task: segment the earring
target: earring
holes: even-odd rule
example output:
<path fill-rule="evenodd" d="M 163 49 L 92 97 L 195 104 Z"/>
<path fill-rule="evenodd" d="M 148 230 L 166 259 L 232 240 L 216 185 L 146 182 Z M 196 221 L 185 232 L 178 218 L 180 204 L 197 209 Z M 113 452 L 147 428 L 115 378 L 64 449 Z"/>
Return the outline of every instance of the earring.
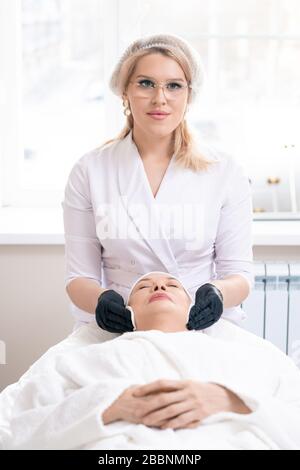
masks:
<path fill-rule="evenodd" d="M 124 110 L 123 112 L 125 116 L 130 116 L 131 112 L 128 105 L 128 100 L 125 100 L 125 102 L 123 102 Z"/>

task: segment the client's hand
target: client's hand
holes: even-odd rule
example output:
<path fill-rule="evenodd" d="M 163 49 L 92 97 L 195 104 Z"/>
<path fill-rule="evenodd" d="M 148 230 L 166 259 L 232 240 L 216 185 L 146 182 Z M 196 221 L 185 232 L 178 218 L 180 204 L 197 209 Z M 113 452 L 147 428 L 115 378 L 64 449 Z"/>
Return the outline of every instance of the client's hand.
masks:
<path fill-rule="evenodd" d="M 198 288 L 196 292 L 195 299 L 195 303 L 190 310 L 188 323 L 186 325 L 187 330 L 200 330 L 208 327 L 212 325 L 219 320 L 222 314 L 223 310 L 223 297 L 221 291 L 217 287 L 210 283 L 206 283 Z"/>
<path fill-rule="evenodd" d="M 98 299 L 98 302 L 95 313 L 96 322 L 101 328 L 110 332 L 121 333 L 135 330 L 131 318 L 131 311 L 125 307 L 124 298 L 114 290 L 108 289 L 101 293 Z"/>
<path fill-rule="evenodd" d="M 105 424 L 119 419 L 134 423 L 138 423 L 163 429 L 170 428 L 174 429 L 183 428 L 194 428 L 198 426 L 204 418 L 218 412 L 225 411 L 232 411 L 238 413 L 250 413 L 251 411 L 239 397 L 229 390 L 220 385 L 212 383 L 203 383 L 193 380 L 159 380 L 142 386 L 133 386 L 126 389 L 103 414 L 103 420 Z"/>

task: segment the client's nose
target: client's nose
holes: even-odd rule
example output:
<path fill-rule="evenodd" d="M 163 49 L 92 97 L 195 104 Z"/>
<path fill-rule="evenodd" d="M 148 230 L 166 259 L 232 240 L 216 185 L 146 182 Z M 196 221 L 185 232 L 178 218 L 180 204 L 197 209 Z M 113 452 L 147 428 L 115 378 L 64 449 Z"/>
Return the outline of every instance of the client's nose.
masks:
<path fill-rule="evenodd" d="M 160 288 L 158 284 L 156 284 L 154 288 L 154 292 L 155 291 L 161 288 L 161 289 L 166 290 L 166 287 L 162 284 L 159 285 L 161 286 Z"/>

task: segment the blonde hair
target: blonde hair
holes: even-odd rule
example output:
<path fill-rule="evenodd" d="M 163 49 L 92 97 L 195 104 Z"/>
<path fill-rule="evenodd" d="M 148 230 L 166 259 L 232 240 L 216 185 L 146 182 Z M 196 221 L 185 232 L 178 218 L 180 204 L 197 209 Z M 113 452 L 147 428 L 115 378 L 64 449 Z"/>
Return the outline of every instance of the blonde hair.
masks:
<path fill-rule="evenodd" d="M 183 168 L 190 169 L 196 172 L 206 170 L 213 161 L 207 159 L 199 152 L 194 134 L 188 127 L 185 118 L 174 131 L 173 140 L 173 151 L 175 155 L 175 164 Z M 124 64 L 122 68 L 122 72 L 119 79 L 123 82 L 122 89 L 126 90 L 130 80 L 136 68 L 137 63 L 139 59 L 147 55 L 155 53 L 159 53 L 175 60 L 182 68 L 185 74 L 188 83 L 191 83 L 191 75 L 188 63 L 181 51 L 179 50 L 175 52 L 169 49 L 167 50 L 158 46 L 154 46 L 145 50 L 140 50 L 129 57 Z M 116 137 L 105 142 L 100 147 L 116 141 L 123 140 L 133 128 L 134 121 L 131 113 L 129 116 L 126 116 L 126 123 L 124 127 Z M 188 104 L 190 101 L 190 87 L 189 89 Z"/>

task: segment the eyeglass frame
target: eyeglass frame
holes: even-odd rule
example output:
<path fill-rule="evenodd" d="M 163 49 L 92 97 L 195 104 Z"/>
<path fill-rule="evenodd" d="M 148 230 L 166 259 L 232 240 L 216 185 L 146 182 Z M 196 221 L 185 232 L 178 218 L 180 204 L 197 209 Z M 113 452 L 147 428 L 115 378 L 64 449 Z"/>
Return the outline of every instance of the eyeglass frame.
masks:
<path fill-rule="evenodd" d="M 140 79 L 140 81 L 146 80 L 154 82 L 154 86 L 153 90 L 155 90 L 157 88 L 162 88 L 164 89 L 166 84 L 169 83 L 176 83 L 176 80 L 168 82 L 157 82 L 155 80 L 148 78 L 143 78 L 145 79 Z M 187 82 L 185 83 L 187 84 L 181 85 L 183 89 L 190 88 L 192 89 L 193 88 L 191 84 Z M 127 83 L 137 84 L 139 83 L 138 79 L 137 81 L 130 81 Z M 164 91 L 163 89 L 164 94 L 165 98 L 165 89 Z M 161 84 L 163 83 L 163 87 Z"/>

